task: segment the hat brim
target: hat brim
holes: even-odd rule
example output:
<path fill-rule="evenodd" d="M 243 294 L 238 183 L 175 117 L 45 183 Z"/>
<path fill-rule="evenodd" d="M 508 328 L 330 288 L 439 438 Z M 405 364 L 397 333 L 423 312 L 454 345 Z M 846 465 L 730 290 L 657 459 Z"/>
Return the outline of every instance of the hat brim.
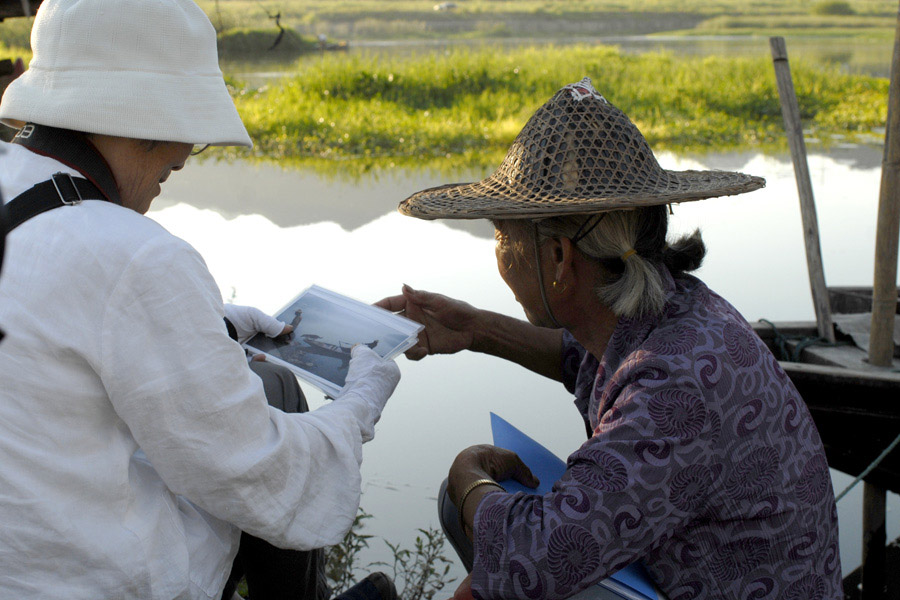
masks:
<path fill-rule="evenodd" d="M 153 72 L 80 70 L 58 71 L 35 67 L 29 69 L 8 86 L 0 103 L 0 122 L 18 129 L 28 122 L 92 133 L 141 139 L 211 145 L 252 147 L 252 141 L 243 125 L 220 72 L 184 75 Z M 85 89 L 94 90 L 91 94 L 84 94 Z"/>
<path fill-rule="evenodd" d="M 569 194 L 556 193 L 552 200 L 546 200 L 537 192 L 530 194 L 519 185 L 514 186 L 500 180 L 496 173 L 479 182 L 443 185 L 417 192 L 400 203 L 399 212 L 422 219 L 532 219 L 577 214 L 588 214 L 693 201 L 716 197 L 735 195 L 753 191 L 766 186 L 763 178 L 742 173 L 712 170 L 708 171 L 663 171 L 665 179 L 625 192 L 619 189 L 615 195 L 606 194 L 601 190 L 574 190 Z"/>

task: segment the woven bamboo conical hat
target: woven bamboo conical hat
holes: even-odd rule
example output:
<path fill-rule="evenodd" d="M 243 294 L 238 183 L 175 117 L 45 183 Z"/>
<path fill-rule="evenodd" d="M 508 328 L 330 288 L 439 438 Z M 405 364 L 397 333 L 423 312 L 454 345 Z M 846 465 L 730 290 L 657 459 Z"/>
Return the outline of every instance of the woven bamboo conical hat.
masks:
<path fill-rule="evenodd" d="M 745 193 L 764 187 L 765 179 L 741 173 L 721 171 L 667 171 L 660 166 L 643 136 L 623 112 L 611 104 L 594 89 L 588 77 L 579 82 L 565 86 L 531 117 L 513 143 L 500 167 L 480 182 L 446 185 L 416 192 L 398 206 L 401 213 L 425 219 L 539 218 L 569 214 L 586 214 L 689 201 Z"/>

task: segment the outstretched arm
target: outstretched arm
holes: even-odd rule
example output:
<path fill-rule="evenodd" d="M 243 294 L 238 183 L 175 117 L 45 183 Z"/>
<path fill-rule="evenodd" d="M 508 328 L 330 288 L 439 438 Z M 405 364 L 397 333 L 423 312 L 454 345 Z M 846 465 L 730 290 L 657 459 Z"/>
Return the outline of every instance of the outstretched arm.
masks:
<path fill-rule="evenodd" d="M 425 326 L 417 344 L 405 353 L 410 360 L 418 360 L 430 354 L 449 354 L 467 350 L 494 355 L 517 363 L 535 372 L 555 380 L 561 380 L 561 364 L 562 330 L 538 327 L 525 321 L 490 311 L 478 309 L 467 303 L 442 295 L 420 290 L 415 290 L 404 284 L 402 294 L 382 299 L 376 305 L 391 311 L 401 313 Z"/>

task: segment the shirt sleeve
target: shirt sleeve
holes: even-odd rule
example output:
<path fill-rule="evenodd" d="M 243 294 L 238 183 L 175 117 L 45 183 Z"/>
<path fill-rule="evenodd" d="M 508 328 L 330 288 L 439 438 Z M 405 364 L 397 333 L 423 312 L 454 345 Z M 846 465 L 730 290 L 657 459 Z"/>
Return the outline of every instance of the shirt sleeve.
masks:
<path fill-rule="evenodd" d="M 491 493 L 480 503 L 475 517 L 473 591 L 476 598 L 567 598 L 653 551 L 675 530 L 684 526 L 704 503 L 712 481 L 710 438 L 717 429 L 699 394 L 671 383 L 655 387 L 642 380 L 634 380 L 621 388 L 612 407 L 604 415 L 594 436 L 568 458 L 566 473 L 547 495 Z"/>
<path fill-rule="evenodd" d="M 227 337 L 220 294 L 201 257 L 186 242 L 162 235 L 146 243 L 123 272 L 108 301 L 102 325 L 99 372 L 113 406 L 171 492 L 183 496 L 211 514 L 277 546 L 307 550 L 337 543 L 354 521 L 360 498 L 361 426 L 373 417 L 362 401 L 337 401 L 308 414 L 287 414 L 267 406 L 261 380 L 250 371 L 240 346 Z"/>

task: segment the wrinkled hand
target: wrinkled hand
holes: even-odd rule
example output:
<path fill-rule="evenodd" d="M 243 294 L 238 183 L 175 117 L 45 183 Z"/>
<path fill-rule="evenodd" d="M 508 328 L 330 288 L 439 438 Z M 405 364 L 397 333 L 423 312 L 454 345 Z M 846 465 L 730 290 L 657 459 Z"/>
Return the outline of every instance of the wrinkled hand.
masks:
<path fill-rule="evenodd" d="M 388 297 L 374 303 L 378 306 L 394 312 L 398 312 L 411 319 L 424 325 L 425 329 L 419 335 L 418 343 L 404 353 L 410 360 L 418 360 L 432 354 L 450 354 L 471 348 L 481 311 L 465 302 L 434 293 L 413 289 L 404 284 L 401 295 Z"/>
<path fill-rule="evenodd" d="M 365 423 L 361 429 L 364 442 L 371 440 L 374 436 L 374 424 L 378 422 L 384 407 L 400 380 L 400 371 L 394 360 L 384 360 L 373 350 L 366 346 L 358 344 L 351 351 L 351 357 L 343 391 L 337 401 L 347 400 L 357 398 L 363 401 L 371 413 L 371 422 Z"/>
<path fill-rule="evenodd" d="M 448 477 L 448 494 L 453 502 L 457 503 L 466 487 L 472 482 L 478 479 L 489 478 L 498 481 L 513 479 L 528 487 L 533 488 L 537 487 L 540 483 L 530 470 L 514 452 L 491 445 L 484 444 L 469 447 L 458 454 L 451 467 Z"/>
<path fill-rule="evenodd" d="M 293 331 L 293 327 L 282 322 L 254 307 L 231 304 L 225 304 L 225 316 L 234 326 L 237 332 L 239 342 L 244 343 L 258 333 L 263 333 L 269 337 L 276 337 L 287 334 Z"/>

